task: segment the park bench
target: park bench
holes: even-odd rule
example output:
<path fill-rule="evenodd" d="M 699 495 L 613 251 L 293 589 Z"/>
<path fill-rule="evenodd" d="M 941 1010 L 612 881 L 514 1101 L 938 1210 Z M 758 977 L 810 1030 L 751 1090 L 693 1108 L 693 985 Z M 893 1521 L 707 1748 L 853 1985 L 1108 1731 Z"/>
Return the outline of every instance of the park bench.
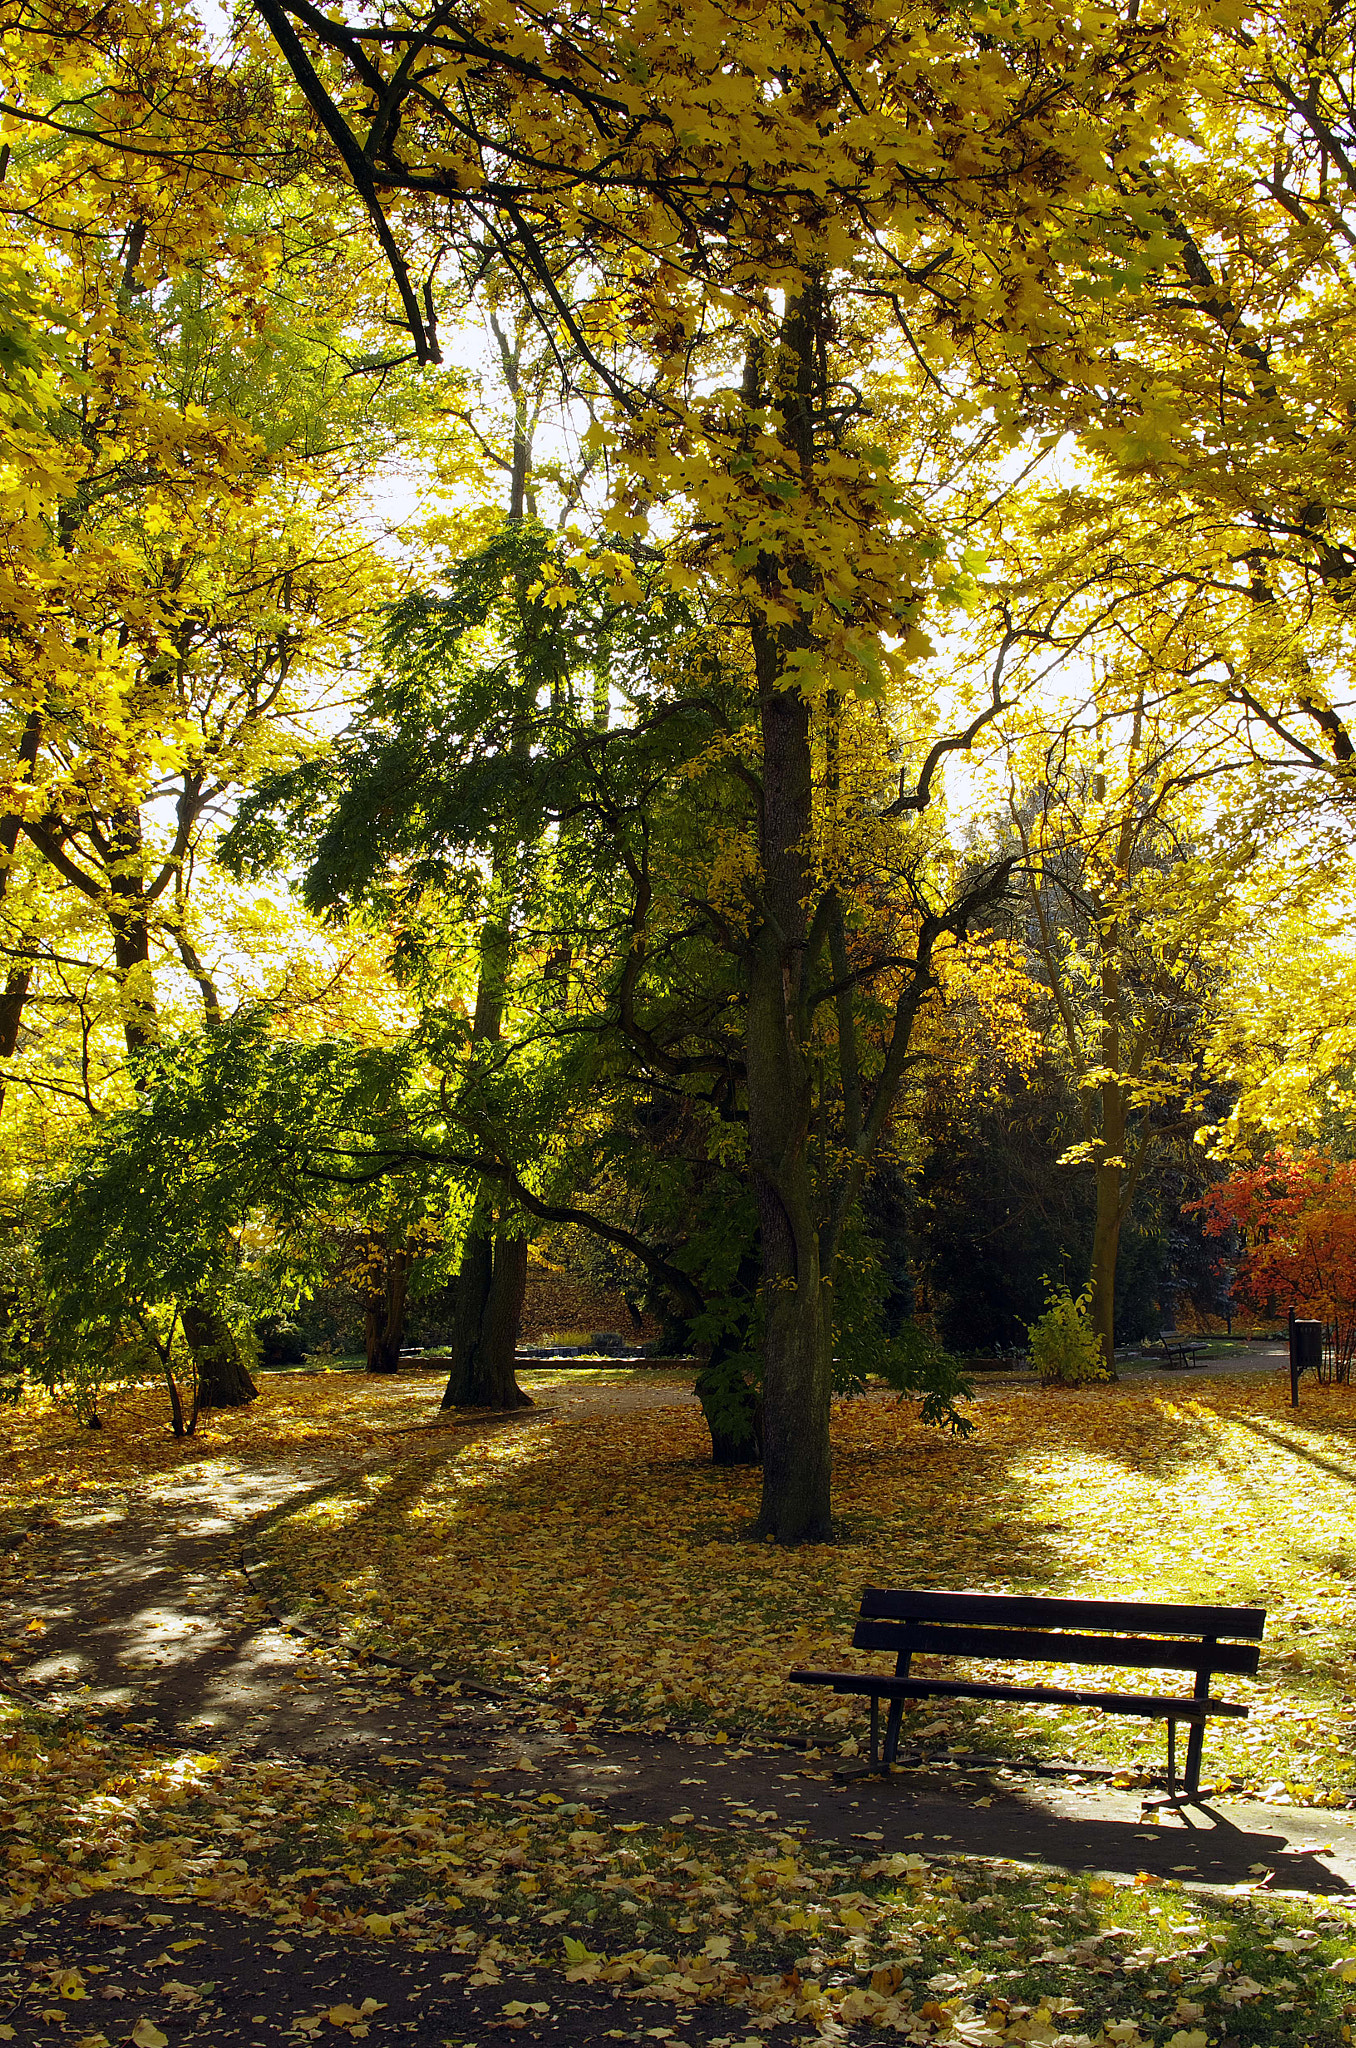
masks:
<path fill-rule="evenodd" d="M 789 1674 L 793 1683 L 831 1686 L 835 1693 L 870 1697 L 872 1770 L 887 1770 L 896 1758 L 903 1704 L 910 1699 L 941 1696 L 1017 1702 L 1053 1702 L 1168 1721 L 1168 1799 L 1174 1804 L 1197 1800 L 1205 1723 L 1210 1714 L 1244 1719 L 1248 1707 L 1210 1695 L 1213 1674 L 1256 1675 L 1265 1621 L 1265 1609 L 933 1590 L 866 1588 L 852 1642 L 860 1650 L 895 1653 L 894 1674 L 798 1669 Z M 1193 1675 L 1190 1695 L 1127 1693 L 910 1674 L 914 1655 L 1176 1671 Z M 1190 1724 L 1183 1795 L 1176 1790 L 1175 1741 L 1178 1721 Z M 880 1699 L 889 1701 L 883 1755 L 878 1747 Z"/>
<path fill-rule="evenodd" d="M 1194 1367 L 1202 1347 L 1192 1344 L 1163 1332 L 1160 1341 L 1159 1352 L 1167 1369 L 1182 1370 Z"/>

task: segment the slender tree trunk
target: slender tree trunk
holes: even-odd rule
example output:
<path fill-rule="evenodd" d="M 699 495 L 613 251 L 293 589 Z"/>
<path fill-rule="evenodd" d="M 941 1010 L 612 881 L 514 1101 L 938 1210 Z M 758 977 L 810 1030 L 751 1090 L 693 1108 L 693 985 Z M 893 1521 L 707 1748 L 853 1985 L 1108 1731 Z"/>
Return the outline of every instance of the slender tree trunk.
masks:
<path fill-rule="evenodd" d="M 8 1060 L 16 1050 L 23 1009 L 31 982 L 31 969 L 15 966 L 9 973 L 0 1003 L 0 1056 Z M 22 825 L 22 813 L 16 810 L 0 817 L 0 903 L 7 894 Z M 41 716 L 35 711 L 29 714 L 19 743 L 16 780 L 30 780 L 36 761 L 42 728 Z M 0 1110 L 4 1104 L 5 1083 L 0 1077 Z"/>
<path fill-rule="evenodd" d="M 493 1200 L 483 1188 L 476 1203 L 458 1274 L 451 1368 L 441 1407 L 514 1408 L 532 1404 L 515 1379 L 515 1355 L 526 1282 L 527 1239 L 501 1229 L 495 1234 Z M 496 908 L 482 929 L 476 1007 L 471 1029 L 475 1048 L 492 1047 L 500 1035 L 512 946 L 510 889 L 516 848 L 504 834 L 495 845 L 492 869 L 492 900 Z"/>
<path fill-rule="evenodd" d="M 185 1339 L 193 1356 L 198 1390 L 197 1409 L 243 1406 L 257 1398 L 258 1392 L 234 1335 L 218 1307 L 198 1296 L 181 1305 L 181 1318 Z"/>
<path fill-rule="evenodd" d="M 1120 1073 L 1122 992 L 1118 961 L 1118 927 L 1100 924 L 1102 1054 L 1106 1075 L 1100 1085 L 1100 1146 L 1097 1163 L 1093 1250 L 1090 1270 L 1092 1323 L 1101 1347 L 1105 1369 L 1112 1380 L 1117 1378 L 1115 1355 L 1115 1283 L 1120 1234 L 1124 1215 L 1124 1181 L 1127 1116 L 1124 1092 L 1116 1076 Z"/>
<path fill-rule="evenodd" d="M 1096 1202 L 1090 1277 L 1092 1287 L 1091 1318 L 1109 1376 L 1116 1380 L 1114 1315 L 1115 1311 L 1115 1284 L 1122 1219 L 1121 1210 L 1121 1169 L 1103 1163 L 1096 1169 Z"/>
<path fill-rule="evenodd" d="M 476 1203 L 458 1274 L 451 1365 L 441 1408 L 471 1406 L 510 1409 L 533 1404 L 516 1381 L 515 1356 L 526 1285 L 527 1247 L 525 1236 L 492 1230 L 494 1215 L 491 1195 L 483 1188 Z M 489 1047 L 499 1040 L 513 947 L 511 920 L 521 848 L 507 826 L 496 837 L 491 858 L 491 912 L 482 929 L 476 1003 L 472 1027 L 472 1048 Z M 504 381 L 513 403 L 514 431 L 507 520 L 514 525 L 536 511 L 532 497 L 532 423 L 522 377 L 523 326 L 511 338 L 492 314 L 490 323 L 499 347 Z M 512 736 L 512 752 L 526 759 L 531 744 L 526 725 Z"/>
<path fill-rule="evenodd" d="M 515 1354 L 527 1278 L 527 1238 L 473 1227 L 468 1234 L 459 1275 L 450 1372 L 441 1407 L 485 1407 L 511 1409 L 534 1404 L 516 1381 Z"/>
<path fill-rule="evenodd" d="M 170 1400 L 173 1432 L 176 1438 L 182 1438 L 190 1432 L 186 1430 L 182 1399 L 172 1366 L 167 1360 L 163 1368 Z"/>

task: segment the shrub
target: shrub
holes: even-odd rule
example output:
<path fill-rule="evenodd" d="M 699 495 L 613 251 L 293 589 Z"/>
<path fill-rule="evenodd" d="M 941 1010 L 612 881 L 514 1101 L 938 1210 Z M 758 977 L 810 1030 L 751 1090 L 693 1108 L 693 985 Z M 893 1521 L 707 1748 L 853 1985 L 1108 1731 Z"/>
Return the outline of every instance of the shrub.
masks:
<path fill-rule="evenodd" d="M 1043 1385 L 1081 1385 L 1110 1380 L 1098 1339 L 1090 1323 L 1091 1282 L 1076 1299 L 1064 1283 L 1055 1284 L 1047 1278 L 1044 1283 L 1046 1290 L 1046 1308 L 1040 1317 L 1028 1328 L 1029 1353 Z"/>

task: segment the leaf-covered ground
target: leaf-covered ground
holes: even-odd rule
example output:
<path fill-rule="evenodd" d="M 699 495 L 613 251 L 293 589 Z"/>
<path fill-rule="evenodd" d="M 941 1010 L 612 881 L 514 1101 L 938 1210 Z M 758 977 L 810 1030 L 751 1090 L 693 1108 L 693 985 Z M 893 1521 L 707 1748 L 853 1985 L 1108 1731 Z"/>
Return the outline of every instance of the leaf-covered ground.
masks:
<path fill-rule="evenodd" d="M 1356 1678 L 1351 1655 L 1356 1623 L 1356 1395 L 1306 1388 L 1304 1410 L 1291 1414 L 1277 1378 L 1241 1377 L 1167 1393 L 1159 1386 L 1059 1395 L 1013 1391 L 978 1402 L 970 1441 L 943 1440 L 889 1398 L 837 1403 L 834 1419 L 839 1543 L 789 1552 L 745 1540 L 756 1503 L 757 1473 L 711 1467 L 700 1415 L 692 1404 L 571 1422 L 544 1415 L 478 1441 L 447 1437 L 438 1455 L 342 1486 L 275 1526 L 268 1550 L 329 1632 L 438 1671 L 469 1672 L 632 1729 L 806 1732 L 851 1755 L 864 1707 L 786 1684 L 793 1664 L 872 1664 L 845 1648 L 864 1584 L 914 1584 L 1262 1604 L 1269 1612 L 1259 1682 L 1239 1682 L 1250 1720 L 1211 1723 L 1207 1752 L 1215 1785 L 1311 1804 L 1343 1804 L 1356 1788 Z M 910 1721 L 929 1736 L 973 1737 L 985 1749 L 1161 1769 L 1162 1727 L 1128 1718 L 1041 1708 L 993 1711 L 924 1703 Z M 1123 1674 L 1089 1672 L 1086 1683 L 1124 1686 Z M 1060 1676 L 1013 1665 L 984 1675 Z"/>
<path fill-rule="evenodd" d="M 13 2000 L 0 2039 L 157 2048 L 157 2040 L 379 2039 L 395 2030 L 432 2042 L 465 2040 L 494 2024 L 550 2041 L 585 1988 L 594 2038 L 669 2038 L 679 2042 L 703 2014 L 702 2039 L 753 2046 L 780 2028 L 801 2039 L 881 2028 L 915 2042 L 1083 2044 L 1334 2043 L 1348 2038 L 1356 1964 L 1346 1902 L 1274 1900 L 1254 1893 L 1187 1896 L 1173 1883 L 1037 1874 L 1006 1863 L 807 1846 L 796 1828 L 699 1831 L 683 1824 L 608 1826 L 596 1812 L 534 1793 L 448 1797 L 439 1784 L 383 1789 L 321 1767 L 193 1752 L 170 1756 L 98 1734 L 29 1727 L 11 1732 L 0 1786 L 18 1845 L 9 1852 L 8 1906 L 13 1944 L 0 1987 Z M 111 1893 L 103 1921 L 162 1933 L 129 1962 L 127 1937 L 114 1932 L 96 1964 L 44 1941 L 43 1912 Z M 228 1919 L 247 1917 L 266 1982 L 244 2001 L 217 1959 Z M 326 1991 L 298 1997 L 295 1976 L 318 1946 L 328 1959 Z M 404 1956 L 397 1973 L 427 2001 L 413 2013 L 390 1997 L 390 1964 Z M 477 2028 L 465 2031 L 466 1998 L 476 1999 Z M 726 2011 L 725 2027 L 713 2034 L 710 2008 Z"/>
<path fill-rule="evenodd" d="M 1260 1868 L 1246 1886 L 1189 1891 L 1143 1872 L 1083 1876 L 887 1844 L 867 1816 L 837 1843 L 733 1798 L 729 1825 L 704 1824 L 689 1809 L 636 1823 L 543 1787 L 542 1773 L 457 1784 L 427 1754 L 394 1770 L 232 1748 L 83 1714 L 70 1694 L 58 1714 L 11 1702 L 0 1759 L 5 1844 L 0 1899 L 11 1942 L 0 1976 L 0 2040 L 100 2048 L 360 2040 L 463 2044 L 499 2028 L 541 2042 L 659 2039 L 700 2048 L 879 2035 L 918 2042 L 1337 2048 L 1356 2018 L 1356 1933 L 1346 1895 L 1272 1898 Z M 804 1734 L 823 1701 L 784 1686 L 789 1661 L 843 1651 L 848 1619 L 866 1579 L 1262 1599 L 1272 1611 L 1258 1741 L 1230 1753 L 1215 1726 L 1209 1754 L 1265 1791 L 1284 1782 L 1315 1799 L 1345 1790 L 1340 1712 L 1348 1700 L 1350 1422 L 1343 1394 L 1309 1395 L 1297 1420 L 1256 1380 L 1056 1399 L 1014 1394 L 984 1400 L 972 1443 L 942 1442 L 878 1399 L 835 1411 L 843 1544 L 788 1556 L 743 1540 L 753 1479 L 706 1466 L 698 1417 L 684 1405 L 617 1406 L 574 1421 L 542 1382 L 542 1409 L 487 1431 L 419 1431 L 429 1386 L 337 1377 L 267 1381 L 261 1403 L 176 1446 L 151 1394 L 118 1403 L 99 1437 L 32 1408 L 4 1418 L 12 1586 L 55 1539 L 45 1522 L 120 1493 L 169 1502 L 235 1471 L 294 1459 L 330 1473 L 320 1494 L 275 1520 L 266 1544 L 331 1643 L 297 1667 L 302 1681 L 338 1700 L 360 1694 L 398 1730 L 417 1700 L 369 1655 L 379 1649 L 435 1673 L 423 1691 L 452 1729 L 474 1671 L 509 1695 L 524 1727 L 552 1724 L 597 1755 L 611 1725 L 686 1730 L 694 1765 L 768 1729 Z M 1116 1754 L 1117 1724 L 1017 1714 L 985 1720 L 985 1749 Z M 963 1741 L 960 1715 L 914 1717 L 931 1746 Z M 837 1754 L 862 1718 L 819 1729 Z"/>

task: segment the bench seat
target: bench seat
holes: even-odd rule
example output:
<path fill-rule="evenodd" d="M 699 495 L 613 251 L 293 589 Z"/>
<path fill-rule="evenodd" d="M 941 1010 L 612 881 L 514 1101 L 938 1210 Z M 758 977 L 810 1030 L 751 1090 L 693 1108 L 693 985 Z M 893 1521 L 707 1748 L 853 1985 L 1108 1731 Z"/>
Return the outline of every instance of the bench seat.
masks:
<path fill-rule="evenodd" d="M 1100 1690 L 1017 1685 L 998 1682 L 900 1677 L 798 1669 L 789 1674 L 793 1683 L 832 1685 L 834 1692 L 904 1699 L 937 1696 L 988 1698 L 1024 1703 L 1049 1702 L 1099 1708 L 1105 1711 L 1155 1718 L 1202 1721 L 1210 1715 L 1247 1718 L 1247 1706 L 1214 1698 L 1106 1693 Z"/>

